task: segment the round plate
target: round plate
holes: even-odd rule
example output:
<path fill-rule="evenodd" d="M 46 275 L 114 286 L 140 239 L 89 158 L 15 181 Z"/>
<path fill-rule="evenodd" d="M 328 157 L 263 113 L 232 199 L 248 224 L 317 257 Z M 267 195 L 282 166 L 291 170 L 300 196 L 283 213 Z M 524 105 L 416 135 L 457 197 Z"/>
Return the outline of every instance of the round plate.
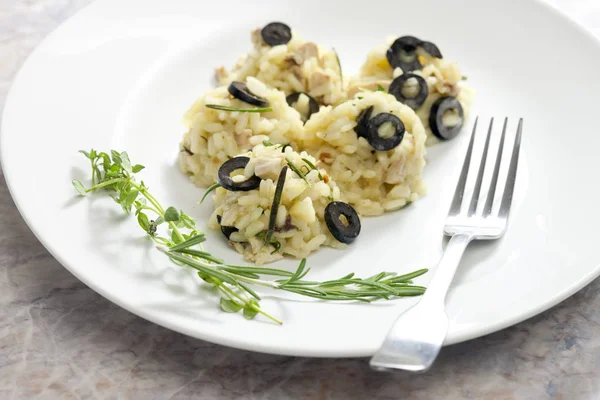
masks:
<path fill-rule="evenodd" d="M 480 115 L 480 128 L 490 116 L 509 117 L 509 139 L 513 137 L 518 117 L 525 118 L 524 141 L 510 227 L 503 240 L 471 245 L 462 264 L 446 302 L 451 324 L 446 343 L 454 343 L 495 331 L 539 313 L 582 288 L 600 273 L 595 237 L 600 220 L 599 195 L 596 185 L 598 168 L 597 99 L 600 81 L 593 79 L 600 67 L 600 49 L 593 37 L 547 7 L 535 1 L 503 2 L 471 0 L 455 2 L 372 0 L 366 13 L 364 1 L 330 2 L 307 0 L 300 2 L 273 1 L 259 7 L 248 1 L 229 0 L 225 6 L 197 1 L 96 1 L 52 33 L 29 58 L 16 78 L 6 103 L 2 124 L 2 162 L 7 181 L 18 208 L 37 237 L 64 266 L 101 295 L 148 320 L 201 339 L 255 351 L 308 356 L 364 356 L 374 353 L 397 314 L 416 302 L 415 298 L 368 304 L 318 302 L 278 293 L 265 293 L 262 305 L 285 322 L 281 327 L 259 317 L 253 321 L 219 311 L 217 296 L 201 284 L 192 271 L 171 264 L 144 236 L 133 218 L 127 218 L 107 196 L 77 197 L 70 181 L 75 178 L 89 182 L 88 164 L 77 149 L 127 150 L 133 162 L 144 164 L 143 179 L 162 202 L 189 211 L 204 229 L 212 204 L 196 205 L 204 190 L 193 187 L 174 165 L 183 128 L 180 117 L 192 102 L 213 84 L 213 67 L 231 64 L 250 48 L 249 31 L 270 21 L 283 19 L 305 38 L 337 48 L 345 72 L 356 72 L 369 50 L 391 35 L 411 34 L 436 43 L 447 58 L 459 61 L 468 81 L 478 92 L 473 115 Z M 462 161 L 470 126 L 457 139 L 430 148 L 425 175 L 430 193 L 406 209 L 377 218 L 364 219 L 362 236 L 345 251 L 323 249 L 309 257 L 310 277 L 321 280 L 339 277 L 353 271 L 362 277 L 384 270 L 403 273 L 422 267 L 434 268 L 444 246 L 442 227 Z M 210 231 L 206 249 L 234 264 L 242 260 L 225 244 L 220 234 Z M 277 265 L 293 268 L 297 262 L 288 259 Z M 556 65 L 569 65 L 567 77 Z M 427 285 L 431 272 L 417 281 Z"/>

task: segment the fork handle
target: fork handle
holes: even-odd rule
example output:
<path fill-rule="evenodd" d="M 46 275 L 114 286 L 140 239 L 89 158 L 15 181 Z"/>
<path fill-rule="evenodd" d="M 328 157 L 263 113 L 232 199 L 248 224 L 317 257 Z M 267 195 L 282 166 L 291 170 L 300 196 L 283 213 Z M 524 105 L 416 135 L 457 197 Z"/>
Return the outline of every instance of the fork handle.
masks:
<path fill-rule="evenodd" d="M 424 295 L 421 300 L 422 303 L 431 303 L 443 307 L 447 293 L 463 254 L 467 246 L 474 238 L 468 234 L 455 234 L 450 239 L 443 254 L 433 277 Z"/>

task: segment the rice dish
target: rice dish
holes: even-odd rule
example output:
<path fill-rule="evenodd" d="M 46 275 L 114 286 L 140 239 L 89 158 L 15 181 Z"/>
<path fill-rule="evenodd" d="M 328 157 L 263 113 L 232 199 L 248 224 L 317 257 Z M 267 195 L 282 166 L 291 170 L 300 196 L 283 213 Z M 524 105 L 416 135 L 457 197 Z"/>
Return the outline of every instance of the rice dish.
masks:
<path fill-rule="evenodd" d="M 425 165 L 425 146 L 426 134 L 421 122 L 412 109 L 400 103 L 392 96 L 382 91 L 374 92 L 358 92 L 354 98 L 335 107 L 323 107 L 320 112 L 312 116 L 305 126 L 305 134 L 302 144 L 319 162 L 337 183 L 340 188 L 342 199 L 355 207 L 359 214 L 368 216 L 379 215 L 387 211 L 396 210 L 417 199 L 425 192 L 425 185 L 422 180 L 422 172 Z M 406 131 L 400 145 L 388 151 L 376 151 L 364 137 L 359 137 L 356 131 L 358 115 L 369 106 L 373 106 L 372 118 L 384 112 L 398 116 L 405 126 Z"/>
<path fill-rule="evenodd" d="M 207 187 L 216 182 L 217 172 L 220 166 L 229 159 L 252 148 L 265 140 L 280 144 L 294 144 L 303 134 L 303 125 L 298 112 L 287 104 L 284 93 L 276 89 L 270 88 L 253 77 L 248 77 L 247 84 L 251 91 L 267 100 L 273 111 L 257 113 L 216 110 L 205 106 L 212 104 L 244 109 L 253 107 L 240 100 L 232 97 L 225 86 L 210 90 L 196 101 L 185 115 L 184 121 L 188 129 L 184 136 L 180 146 L 179 167 L 196 186 Z"/>
<path fill-rule="evenodd" d="M 303 258 L 323 245 L 341 248 L 345 246 L 334 238 L 325 223 L 324 210 L 330 202 L 340 200 L 340 190 L 324 169 L 312 169 L 317 160 L 305 152 L 297 153 L 288 145 L 283 150 L 281 145 L 266 146 L 260 143 L 250 151 L 241 155 L 250 159 L 245 168 L 231 177 L 236 182 L 255 176 L 260 177 L 260 184 L 256 189 L 245 191 L 231 191 L 221 187 L 217 188 L 213 197 L 215 209 L 209 221 L 209 226 L 216 229 L 229 228 L 229 243 L 248 261 L 259 265 L 280 259 L 287 255 L 298 258 Z M 302 177 L 290 168 L 286 168 L 284 187 L 277 211 L 276 221 L 270 240 L 266 238 L 279 175 L 284 167 L 291 164 L 305 175 Z"/>
<path fill-rule="evenodd" d="M 348 95 L 352 96 L 359 91 L 364 89 L 375 90 L 380 87 L 388 91 L 393 80 L 406 73 L 414 74 L 423 78 L 427 84 L 428 93 L 423 104 L 415 109 L 425 128 L 427 135 L 427 144 L 434 144 L 440 141 L 432 132 L 430 124 L 430 114 L 432 105 L 442 97 L 449 96 L 456 98 L 462 107 L 464 113 L 463 120 L 467 119 L 474 96 L 474 91 L 467 86 L 457 63 L 433 56 L 425 51 L 417 51 L 418 59 L 421 65 L 420 69 L 416 69 L 405 73 L 400 67 L 392 68 L 386 56 L 390 46 L 394 42 L 394 38 L 390 38 L 387 44 L 379 45 L 368 54 L 367 59 L 360 69 L 359 75 L 351 79 L 348 86 Z M 407 91 L 415 90 L 415 79 L 410 79 L 407 83 Z"/>
<path fill-rule="evenodd" d="M 321 104 L 335 104 L 345 99 L 341 69 L 337 55 L 335 51 L 311 42 L 304 41 L 296 32 L 291 31 L 291 39 L 286 43 L 272 46 L 265 42 L 260 28 L 251 32 L 252 50 L 240 58 L 230 71 L 223 67 L 216 68 L 216 79 L 220 85 L 225 85 L 233 81 L 243 81 L 249 76 L 255 77 L 269 86 L 283 91 L 287 95 L 300 92 L 308 93 Z"/>

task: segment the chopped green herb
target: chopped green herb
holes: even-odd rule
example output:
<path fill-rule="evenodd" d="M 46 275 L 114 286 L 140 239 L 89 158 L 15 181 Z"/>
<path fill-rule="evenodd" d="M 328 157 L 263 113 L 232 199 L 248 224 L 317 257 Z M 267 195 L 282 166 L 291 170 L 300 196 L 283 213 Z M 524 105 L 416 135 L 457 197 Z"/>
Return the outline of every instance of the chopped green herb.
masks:
<path fill-rule="evenodd" d="M 379 84 L 377 86 L 377 90 L 375 91 L 381 91 L 385 92 L 386 91 L 384 87 Z"/>
<path fill-rule="evenodd" d="M 291 169 L 310 186 L 311 186 L 311 184 L 308 180 L 303 172 L 297 167 L 293 163 L 293 162 L 286 157 L 286 161 L 288 165 L 290 168 Z"/>
<path fill-rule="evenodd" d="M 209 108 L 219 110 L 237 112 L 247 112 L 254 113 L 269 112 L 273 111 L 272 107 L 252 108 L 238 108 L 220 105 L 214 104 L 206 104 L 206 107 Z"/>
<path fill-rule="evenodd" d="M 469 78 L 467 76 L 463 76 L 462 75 L 461 80 L 465 81 Z"/>
<path fill-rule="evenodd" d="M 302 158 L 303 161 L 314 170 L 316 170 L 318 173 L 318 177 L 319 175 L 320 180 L 323 180 L 323 178 L 320 172 L 316 166 L 309 160 L 306 158 Z"/>
<path fill-rule="evenodd" d="M 270 243 L 272 237 L 276 222 L 278 210 L 281 200 L 283 189 L 285 183 L 288 166 L 284 166 L 281 171 L 279 175 L 274 196 L 270 212 L 269 223 L 268 229 L 265 235 L 265 243 Z"/>
<path fill-rule="evenodd" d="M 221 187 L 222 186 L 218 183 L 214 183 L 216 184 L 211 185 L 205 192 L 200 201 L 198 204 L 202 204 L 205 199 L 208 195 L 210 193 L 219 187 Z"/>
<path fill-rule="evenodd" d="M 333 51 L 336 57 L 337 62 L 339 70 L 340 77 L 340 81 L 343 86 L 343 76 L 341 62 L 338 54 L 334 47 L 333 50 Z"/>
<path fill-rule="evenodd" d="M 263 145 L 266 147 L 274 146 L 274 144 L 268 140 L 263 140 Z"/>

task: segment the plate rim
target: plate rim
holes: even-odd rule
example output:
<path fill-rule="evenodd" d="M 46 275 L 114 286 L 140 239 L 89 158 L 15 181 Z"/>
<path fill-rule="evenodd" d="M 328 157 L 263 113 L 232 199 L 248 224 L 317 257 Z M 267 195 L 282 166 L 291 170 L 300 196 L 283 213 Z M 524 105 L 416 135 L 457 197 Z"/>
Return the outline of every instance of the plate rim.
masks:
<path fill-rule="evenodd" d="M 28 227 L 37 239 L 51 255 L 57 261 L 80 281 L 101 296 L 113 303 L 139 317 L 166 328 L 186 335 L 213 343 L 234 348 L 271 354 L 294 356 L 338 358 L 343 357 L 363 357 L 372 355 L 376 349 L 354 349 L 323 351 L 293 347 L 281 347 L 249 340 L 248 341 L 219 336 L 206 329 L 201 333 L 174 324 L 141 308 L 135 308 L 126 304 L 99 285 L 82 277 L 77 268 L 69 264 L 42 234 L 19 201 L 14 186 L 14 174 L 6 163 L 4 139 L 7 134 L 6 121 L 13 100 L 16 83 L 22 79 L 23 72 L 31 63 L 31 59 L 54 37 L 64 24 L 100 3 L 108 2 L 108 0 L 99 0 L 87 4 L 65 19 L 44 37 L 27 56 L 12 79 L 6 95 L 0 122 L 0 163 L 5 179 L 6 185 L 16 208 Z M 488 335 L 519 323 L 548 310 L 578 292 L 600 276 L 600 260 L 590 272 L 582 276 L 577 283 L 566 288 L 539 307 L 530 309 L 529 312 L 516 314 L 513 318 L 473 329 L 460 331 L 450 340 L 446 341 L 444 345 L 450 345 Z M 575 30 L 592 40 L 600 53 L 600 38 L 591 29 L 579 22 L 575 18 L 545 0 L 529 0 L 568 23 Z"/>

